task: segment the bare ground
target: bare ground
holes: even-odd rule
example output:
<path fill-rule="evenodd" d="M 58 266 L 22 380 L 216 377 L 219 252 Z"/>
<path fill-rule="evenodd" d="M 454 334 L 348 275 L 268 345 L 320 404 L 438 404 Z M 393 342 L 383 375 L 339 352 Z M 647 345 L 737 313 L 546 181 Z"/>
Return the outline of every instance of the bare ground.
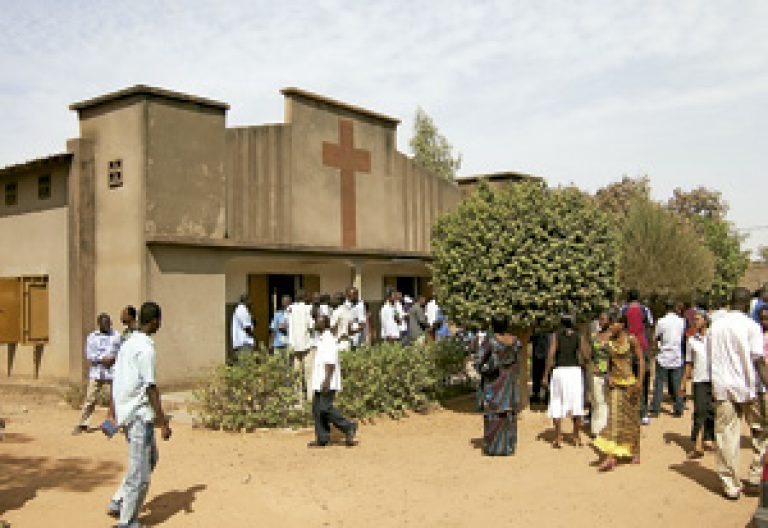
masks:
<path fill-rule="evenodd" d="M 180 527 L 230 526 L 235 527 L 444 527 L 495 526 L 590 527 L 648 527 L 653 526 L 737 528 L 748 526 L 758 500 L 752 496 L 730 503 L 721 496 L 712 453 L 696 463 L 685 459 L 691 412 L 677 420 L 666 414 L 643 429 L 641 465 L 620 467 L 611 474 L 599 474 L 588 464 L 597 457 L 589 447 L 551 448 L 552 428 L 544 413 L 526 412 L 521 420 L 517 455 L 504 458 L 483 457 L 480 450 L 482 417 L 472 412 L 467 398 L 453 402 L 447 409 L 424 416 L 416 415 L 396 422 L 386 419 L 361 427 L 359 447 L 336 446 L 322 450 L 307 450 L 311 431 L 260 431 L 249 434 L 233 434 L 194 429 L 189 424 L 175 423 L 172 441 L 161 443 L 160 462 L 153 479 L 142 520 L 147 526 Z M 0 518 L 15 527 L 72 526 L 113 526 L 104 509 L 125 468 L 126 444 L 120 436 L 108 441 L 99 431 L 75 437 L 69 434 L 79 415 L 51 396 L 0 392 L 0 417 L 8 421 L 0 448 Z M 742 467 L 746 469 L 748 451 L 742 449 Z M 94 425 L 105 416 L 102 409 L 94 417 Z"/>

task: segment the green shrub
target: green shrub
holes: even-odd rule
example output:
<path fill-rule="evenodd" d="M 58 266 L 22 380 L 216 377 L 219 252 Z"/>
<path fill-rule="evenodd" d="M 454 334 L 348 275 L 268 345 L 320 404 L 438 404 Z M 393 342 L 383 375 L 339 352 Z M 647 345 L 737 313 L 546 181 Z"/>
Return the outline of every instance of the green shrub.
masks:
<path fill-rule="evenodd" d="M 336 404 L 345 415 L 354 419 L 367 419 L 383 414 L 399 418 L 409 411 L 422 411 L 445 394 L 456 394 L 456 377 L 463 371 L 465 352 L 458 341 L 446 340 L 423 347 L 386 343 L 342 352 L 340 357 L 342 374 L 342 391 L 337 395 Z M 264 351 L 258 351 L 232 366 L 221 366 L 215 369 L 206 385 L 195 393 L 196 401 L 194 408 L 202 424 L 206 427 L 231 431 L 252 430 L 257 427 L 305 426 L 311 422 L 309 405 L 302 405 L 299 389 L 300 377 L 282 356 L 270 356 Z"/>
<path fill-rule="evenodd" d="M 252 430 L 258 427 L 283 427 L 308 424 L 310 419 L 309 409 L 302 403 L 299 391 L 300 376 L 289 365 L 285 357 L 280 355 L 271 356 L 263 349 L 241 357 L 237 363 L 231 366 L 222 365 L 214 370 L 208 382 L 200 389 L 194 392 L 196 402 L 194 408 L 202 424 L 206 427 L 231 431 Z"/>

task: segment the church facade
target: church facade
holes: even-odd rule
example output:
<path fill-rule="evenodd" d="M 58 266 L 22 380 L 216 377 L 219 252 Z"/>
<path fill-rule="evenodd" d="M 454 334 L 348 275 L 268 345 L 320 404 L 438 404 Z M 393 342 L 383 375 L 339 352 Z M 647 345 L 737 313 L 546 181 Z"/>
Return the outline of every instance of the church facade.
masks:
<path fill-rule="evenodd" d="M 226 358 L 230 312 L 241 293 L 250 292 L 258 339 L 266 341 L 269 321 L 281 294 L 302 290 L 334 293 L 353 283 L 375 308 L 388 284 L 410 294 L 429 293 L 430 231 L 438 215 L 456 206 L 463 196 L 459 186 L 421 168 L 396 148 L 397 119 L 296 88 L 284 88 L 284 123 L 234 128 L 226 126 L 227 103 L 151 87 L 136 86 L 70 105 L 79 119 L 79 137 L 67 141 L 65 152 L 0 169 L 0 251 L 0 342 L 8 345 L 7 375 L 77 381 L 84 375 L 83 344 L 99 312 L 109 313 L 117 327 L 121 307 L 153 299 L 163 308 L 163 327 L 157 335 L 159 377 L 168 383 L 192 381 Z"/>

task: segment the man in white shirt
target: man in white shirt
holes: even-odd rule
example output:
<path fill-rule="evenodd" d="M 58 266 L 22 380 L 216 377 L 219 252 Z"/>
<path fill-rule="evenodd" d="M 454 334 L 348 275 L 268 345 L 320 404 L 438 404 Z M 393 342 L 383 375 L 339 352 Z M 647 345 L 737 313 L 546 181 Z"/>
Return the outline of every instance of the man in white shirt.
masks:
<path fill-rule="evenodd" d="M 301 389 L 307 400 L 311 400 L 311 388 L 310 379 L 312 360 L 310 353 L 312 346 L 312 340 L 311 331 L 314 324 L 312 316 L 312 306 L 306 302 L 307 298 L 305 290 L 298 290 L 295 302 L 288 307 L 286 316 L 288 329 L 288 343 L 290 356 L 295 370 L 301 372 L 302 385 Z"/>
<path fill-rule="evenodd" d="M 330 442 L 330 424 L 334 425 L 345 434 L 345 442 L 348 447 L 355 445 L 355 438 L 357 430 L 357 424 L 348 420 L 333 406 L 335 394 L 341 390 L 341 379 L 338 344 L 329 327 L 329 319 L 325 316 L 319 316 L 316 325 L 318 336 L 317 348 L 315 354 L 312 378 L 312 389 L 314 393 L 312 409 L 315 426 L 316 440 L 309 443 L 309 447 L 327 447 Z"/>
<path fill-rule="evenodd" d="M 731 310 L 713 322 L 709 333 L 708 352 L 711 362 L 713 395 L 715 402 L 715 437 L 717 445 L 717 472 L 723 484 L 725 496 L 732 500 L 738 499 L 741 491 L 741 482 L 738 476 L 741 418 L 745 420 L 750 427 L 753 454 L 748 476 L 749 486 L 759 486 L 763 467 L 762 458 L 766 443 L 766 425 L 760 411 L 757 396 L 761 381 L 765 384 L 768 378 L 763 350 L 762 329 L 747 315 L 750 293 L 746 288 L 736 288 L 731 298 Z"/>
<path fill-rule="evenodd" d="M 128 466 L 126 474 L 108 509 L 110 514 L 119 518 L 118 527 L 139 527 L 138 517 L 148 490 L 151 474 L 157 462 L 157 448 L 154 436 L 155 425 L 160 426 L 162 438 L 167 441 L 171 435 L 169 422 L 163 411 L 159 391 L 156 384 L 156 353 L 151 336 L 159 330 L 161 323 L 161 311 L 157 303 L 147 302 L 140 309 L 140 330 L 131 334 L 121 348 L 115 366 L 114 400 L 118 426 L 124 428 L 129 448 Z"/>
<path fill-rule="evenodd" d="M 654 391 L 651 408 L 651 417 L 658 417 L 663 396 L 664 381 L 671 385 L 668 389 L 674 398 L 673 412 L 675 417 L 682 417 L 683 401 L 679 394 L 679 389 L 682 376 L 682 347 L 685 331 L 685 320 L 675 312 L 673 303 L 668 302 L 666 306 L 666 315 L 659 320 L 655 332 L 655 336 L 659 350 L 655 360 Z"/>
<path fill-rule="evenodd" d="M 253 321 L 248 307 L 250 300 L 247 294 L 240 295 L 239 302 L 234 311 L 232 319 L 231 331 L 232 345 L 235 352 L 235 357 L 239 359 L 241 355 L 253 352 L 254 344 Z"/>
<path fill-rule="evenodd" d="M 352 309 L 346 304 L 344 294 L 338 292 L 333 296 L 331 301 L 332 309 L 332 313 L 330 319 L 330 327 L 338 342 L 340 350 L 349 350 L 351 345 L 350 338 L 350 329 L 352 322 Z"/>
<path fill-rule="evenodd" d="M 434 328 L 437 318 L 439 307 L 437 300 L 436 294 L 433 294 L 430 299 L 426 306 L 426 315 L 428 323 L 430 328 Z"/>
<path fill-rule="evenodd" d="M 394 342 L 399 340 L 400 336 L 400 329 L 396 318 L 395 297 L 394 292 L 390 290 L 387 290 L 384 304 L 382 306 L 380 312 L 380 322 L 381 330 L 380 337 L 382 341 Z"/>
<path fill-rule="evenodd" d="M 112 327 L 111 318 L 105 313 L 101 313 L 97 318 L 98 331 L 91 332 L 86 339 L 85 356 L 90 365 L 88 382 L 85 400 L 82 408 L 81 419 L 79 423 L 72 432 L 73 436 L 88 430 L 90 418 L 95 408 L 99 394 L 104 388 L 111 395 L 113 375 L 113 366 L 122 340 L 120 335 Z"/>
<path fill-rule="evenodd" d="M 353 349 L 365 344 L 367 324 L 367 317 L 365 303 L 359 297 L 359 290 L 353 286 L 346 289 L 346 295 L 347 299 L 345 303 L 350 310 L 352 319 L 350 327 L 351 345 Z"/>
<path fill-rule="evenodd" d="M 402 340 L 407 337 L 407 312 L 409 305 L 408 303 L 412 304 L 412 299 L 409 297 L 404 297 L 402 293 L 396 290 L 395 295 L 395 311 L 399 329 L 399 339 Z"/>

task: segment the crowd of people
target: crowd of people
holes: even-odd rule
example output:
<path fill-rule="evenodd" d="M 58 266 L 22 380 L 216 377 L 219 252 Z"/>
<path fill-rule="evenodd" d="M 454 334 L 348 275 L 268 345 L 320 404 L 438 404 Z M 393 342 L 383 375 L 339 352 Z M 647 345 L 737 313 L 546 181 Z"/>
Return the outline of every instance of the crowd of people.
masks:
<path fill-rule="evenodd" d="M 690 458 L 701 458 L 707 449 L 715 449 L 718 472 L 726 498 L 738 499 L 743 487 L 738 475 L 741 419 L 751 430 L 752 457 L 746 486 L 759 486 L 768 434 L 768 366 L 768 289 L 763 288 L 753 300 L 749 291 L 738 287 L 724 306 L 695 307 L 669 302 L 662 317 L 655 323 L 652 311 L 639 301 L 638 291 L 629 291 L 627 302 L 600 315 L 586 334 L 571 316 L 562 316 L 560 328 L 553 332 L 535 332 L 531 338 L 533 403 L 545 403 L 554 424 L 553 448 L 563 448 L 562 419 L 572 418 L 573 426 L 572 444 L 583 446 L 582 431 L 588 421 L 593 447 L 603 455 L 594 463 L 602 473 L 613 469 L 623 460 L 640 464 L 640 427 L 660 415 L 665 385 L 672 402 L 672 416 L 681 418 L 686 408 L 687 386 L 691 382 L 693 403 Z M 309 448 L 329 447 L 332 424 L 343 433 L 346 446 L 356 446 L 357 424 L 343 416 L 334 406 L 334 397 L 343 388 L 339 353 L 377 341 L 421 345 L 428 339 L 444 339 L 457 331 L 445 318 L 435 298 L 416 297 L 415 301 L 389 288 L 379 313 L 378 335 L 357 289 L 350 286 L 343 294 L 283 296 L 271 320 L 269 348 L 300 372 L 302 398 L 311 402 L 316 434 Z M 156 382 L 156 354 L 152 337 L 161 327 L 161 309 L 156 303 L 146 302 L 138 310 L 128 305 L 121 311 L 122 334 L 113 329 L 109 314 L 97 316 L 97 329 L 87 337 L 84 354 L 89 364 L 89 381 L 80 419 L 72 434 L 86 432 L 100 392 L 106 391 L 110 401 L 107 417 L 99 428 L 109 437 L 122 430 L 129 444 L 128 469 L 109 505 L 107 513 L 119 519 L 119 526 L 138 526 L 138 518 L 158 456 L 154 430 L 158 426 L 165 441 L 172 435 L 169 420 L 163 410 Z M 484 414 L 484 451 L 490 455 L 513 455 L 517 440 L 517 417 L 521 407 L 521 341 L 511 331 L 506 317 L 495 315 L 488 331 L 465 336 L 476 358 L 475 367 L 479 374 L 478 404 Z M 247 295 L 243 295 L 232 316 L 231 337 L 237 359 L 254 352 L 254 325 Z"/>
<path fill-rule="evenodd" d="M 745 421 L 751 432 L 752 461 L 746 480 L 746 487 L 759 487 L 768 433 L 767 389 L 768 381 L 768 291 L 763 288 L 753 300 L 750 290 L 737 288 L 727 303 L 706 308 L 667 302 L 663 316 L 655 324 L 651 310 L 640 302 L 636 291 L 629 292 L 627 303 L 600 314 L 589 335 L 578 331 L 572 317 L 563 317 L 559 329 L 551 334 L 541 333 L 532 339 L 533 373 L 537 372 L 536 361 L 541 361 L 542 349 L 546 349 L 541 379 L 533 379 L 535 401 L 548 402 L 547 412 L 554 422 L 555 436 L 553 446 L 558 449 L 563 445 L 562 420 L 570 416 L 573 421 L 573 445 L 583 446 L 580 433 L 583 421 L 589 420 L 593 446 L 602 456 L 594 464 L 603 472 L 613 470 L 621 459 L 640 464 L 640 428 L 660 415 L 665 386 L 671 402 L 671 415 L 678 419 L 684 415 L 689 381 L 692 387 L 691 446 L 688 457 L 694 459 L 704 456 L 707 450 L 715 450 L 717 470 L 726 498 L 737 500 L 744 488 L 738 474 L 741 419 Z M 651 372 L 653 376 L 653 395 L 649 395 Z"/>

